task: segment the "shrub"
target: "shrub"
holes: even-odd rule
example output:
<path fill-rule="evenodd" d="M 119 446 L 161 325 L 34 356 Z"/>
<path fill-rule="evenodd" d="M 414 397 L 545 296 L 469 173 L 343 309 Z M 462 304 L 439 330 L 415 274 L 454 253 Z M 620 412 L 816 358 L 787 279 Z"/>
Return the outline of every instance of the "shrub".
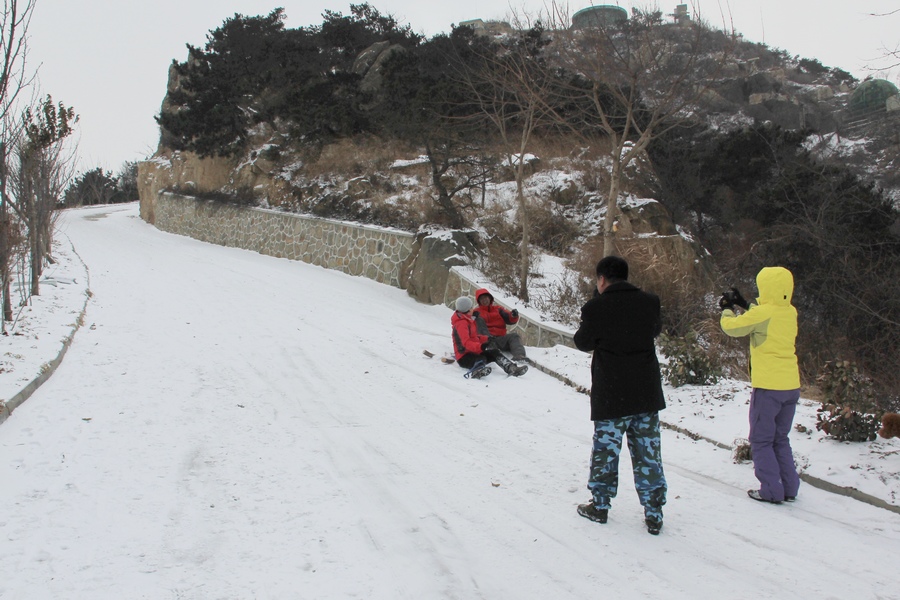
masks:
<path fill-rule="evenodd" d="M 875 439 L 880 422 L 877 416 L 855 411 L 848 406 L 824 405 L 818 410 L 816 428 L 824 432 L 830 436 L 840 441 L 859 442 L 871 441 Z"/>
<path fill-rule="evenodd" d="M 520 246 L 522 237 L 520 227 L 510 219 L 507 208 L 499 204 L 489 208 L 481 218 L 477 220 L 477 226 L 483 230 L 484 254 L 476 260 L 475 266 L 491 280 L 500 289 L 510 294 L 517 294 L 521 283 L 521 265 Z M 531 244 L 528 249 L 529 255 L 529 264 L 533 269 L 537 259 L 537 248 Z M 529 270 L 529 276 L 533 273 Z"/>
<path fill-rule="evenodd" d="M 582 232 L 578 222 L 567 217 L 563 209 L 554 202 L 546 201 L 531 203 L 528 210 L 531 228 L 531 243 L 549 252 L 560 254 L 568 252 L 577 239 L 581 236 Z"/>
<path fill-rule="evenodd" d="M 807 73 L 815 75 L 820 75 L 829 71 L 829 68 L 822 65 L 820 61 L 816 59 L 808 59 L 804 58 L 799 60 L 798 67 L 801 72 Z"/>
<path fill-rule="evenodd" d="M 541 312 L 544 317 L 573 328 L 579 327 L 580 317 L 580 309 L 587 300 L 591 298 L 594 288 L 594 283 L 590 280 L 571 271 L 565 271 L 562 275 L 558 276 L 555 281 L 549 281 L 540 294 L 534 294 L 531 298 L 532 306 Z"/>
<path fill-rule="evenodd" d="M 660 348 L 662 352 L 668 359 L 668 364 L 662 366 L 662 372 L 669 384 L 676 388 L 686 384 L 699 385 L 708 385 L 716 383 L 722 375 L 721 368 L 701 342 L 696 332 L 692 331 L 682 337 L 677 337 L 665 335 L 660 336 Z"/>
<path fill-rule="evenodd" d="M 856 365 L 845 359 L 826 363 L 817 379 L 825 396 L 825 402 L 818 412 L 816 428 L 841 441 L 854 441 L 859 442 L 875 440 L 880 421 L 874 413 L 877 409 L 875 390 L 872 380 L 859 371 Z"/>
<path fill-rule="evenodd" d="M 521 282 L 520 271 L 521 264 L 518 244 L 506 240 L 498 236 L 486 236 L 484 240 L 486 251 L 476 259 L 475 266 L 491 280 L 501 290 L 509 294 L 515 295 L 518 291 Z M 534 249 L 530 247 L 530 264 L 535 265 L 536 255 Z"/>
<path fill-rule="evenodd" d="M 68 207 L 106 204 L 130 201 L 136 197 L 136 176 L 134 179 L 135 185 L 133 190 L 127 192 L 119 187 L 121 179 L 108 172 L 104 172 L 103 168 L 96 168 L 82 174 L 74 179 L 65 191 L 64 196 L 64 205 Z"/>
<path fill-rule="evenodd" d="M 734 440 L 734 448 L 732 455 L 733 462 L 737 464 L 743 464 L 752 461 L 752 449 L 749 440 L 745 438 L 739 438 Z"/>

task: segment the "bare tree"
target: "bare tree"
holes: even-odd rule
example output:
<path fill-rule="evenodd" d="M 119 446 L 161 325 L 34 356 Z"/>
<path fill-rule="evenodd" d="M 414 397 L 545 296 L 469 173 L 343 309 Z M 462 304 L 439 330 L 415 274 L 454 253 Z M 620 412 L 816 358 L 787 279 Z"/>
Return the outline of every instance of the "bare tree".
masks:
<path fill-rule="evenodd" d="M 9 209 L 9 164 L 10 150 L 18 133 L 12 117 L 13 108 L 20 93 L 31 84 L 33 77 L 26 68 L 27 34 L 36 0 L 4 0 L 2 13 L 0 17 L 0 108 L 0 293 L 2 297 L 2 316 L 0 327 L 5 334 L 6 321 L 13 319 L 10 294 L 12 254 L 15 238 L 15 228 Z"/>
<path fill-rule="evenodd" d="M 491 180 L 493 171 L 490 157 L 485 156 L 482 149 L 465 141 L 448 127 L 447 131 L 434 131 L 424 138 L 425 155 L 429 162 L 432 184 L 437 194 L 434 201 L 448 226 L 457 229 L 465 226 L 464 211 L 475 205 L 471 197 L 471 190 L 482 188 Z"/>
<path fill-rule="evenodd" d="M 79 120 L 72 108 L 54 104 L 49 94 L 34 110 L 27 107 L 22 116 L 23 133 L 15 148 L 17 162 L 12 177 L 14 200 L 10 198 L 9 206 L 15 214 L 25 225 L 28 239 L 30 262 L 30 294 L 39 295 L 39 281 L 43 268 L 43 260 L 50 255 L 53 214 L 74 171 L 73 155 L 66 150 L 63 142 L 72 132 L 72 126 Z"/>
<path fill-rule="evenodd" d="M 887 46 L 883 46 L 883 55 L 879 59 L 886 61 L 887 64 L 871 69 L 878 71 L 887 71 L 896 68 L 900 65 L 900 44 L 896 44 L 893 48 Z M 870 16 L 875 17 L 888 17 L 900 14 L 900 8 L 881 13 L 870 13 Z"/>
<path fill-rule="evenodd" d="M 558 67 L 573 75 L 566 85 L 569 114 L 559 116 L 559 120 L 578 135 L 588 137 L 599 133 L 609 138 L 611 167 L 604 231 L 604 256 L 615 252 L 615 226 L 624 169 L 644 152 L 653 139 L 693 118 L 694 113 L 730 58 L 734 42 L 734 34 L 713 30 L 697 19 L 680 19 L 678 23 L 665 23 L 662 13 L 634 9 L 630 19 L 605 23 L 598 19 L 588 26 L 577 28 L 569 27 L 569 16 L 565 6 L 552 2 L 548 18 L 552 24 Z"/>
<path fill-rule="evenodd" d="M 467 69 L 460 74 L 460 81 L 467 87 L 477 109 L 476 118 L 485 121 L 496 134 L 502 147 L 506 165 L 513 171 L 516 184 L 517 220 L 522 233 L 519 248 L 518 288 L 517 295 L 524 301 L 528 301 L 528 281 L 530 266 L 530 227 L 525 184 L 527 163 L 526 156 L 537 132 L 541 127 L 555 122 L 555 114 L 550 109 L 555 90 L 555 81 L 542 53 L 547 41 L 543 29 L 539 24 L 508 41 L 501 46 L 492 46 L 481 56 L 478 67 Z"/>

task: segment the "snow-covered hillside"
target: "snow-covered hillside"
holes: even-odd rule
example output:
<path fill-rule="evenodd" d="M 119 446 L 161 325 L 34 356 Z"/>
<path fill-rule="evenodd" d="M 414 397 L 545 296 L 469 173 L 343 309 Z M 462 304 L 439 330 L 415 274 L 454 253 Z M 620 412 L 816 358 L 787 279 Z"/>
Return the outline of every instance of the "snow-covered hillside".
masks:
<path fill-rule="evenodd" d="M 0 426 L 0 598 L 11 599 L 100 598 L 587 598 L 600 594 L 620 598 L 897 598 L 896 556 L 900 555 L 900 514 L 804 485 L 794 505 L 767 506 L 747 499 L 745 491 L 756 484 L 750 466 L 734 464 L 728 451 L 668 429 L 664 432 L 663 451 L 670 491 L 662 536 L 647 535 L 624 456 L 619 494 L 606 526 L 579 518 L 574 507 L 589 498 L 585 486 L 592 433 L 586 396 L 534 368 L 522 378 L 508 378 L 498 371 L 479 381 L 464 380 L 461 368 L 424 357 L 421 351 L 449 352 L 449 309 L 418 304 L 400 290 L 311 266 L 162 233 L 138 218 L 135 204 L 66 211 L 60 223 L 61 240 L 69 240 L 90 270 L 90 298 L 84 323 L 56 374 Z M 795 432 L 797 454 L 811 474 L 855 486 L 896 504 L 900 442 L 851 445 Z M 671 423 L 724 442 L 745 436 L 746 385 L 730 381 L 713 388 L 667 389 L 670 406 L 661 416 Z M 533 358 L 581 383 L 587 374 L 587 357 L 569 349 L 529 349 Z M 80 310 L 83 296 L 71 295 L 56 311 Z M 86 286 L 77 260 L 68 261 L 74 273 L 57 273 Z M 811 407 L 806 404 L 798 421 L 809 425 Z M 23 354 L 15 372 L 30 371 Z M 18 341 L 2 339 L 4 354 Z"/>

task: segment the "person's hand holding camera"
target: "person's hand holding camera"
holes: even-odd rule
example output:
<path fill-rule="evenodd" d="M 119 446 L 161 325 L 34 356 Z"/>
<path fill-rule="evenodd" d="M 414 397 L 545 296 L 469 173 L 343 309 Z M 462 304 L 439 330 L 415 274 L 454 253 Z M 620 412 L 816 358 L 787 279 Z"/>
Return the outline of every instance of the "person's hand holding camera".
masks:
<path fill-rule="evenodd" d="M 724 292 L 718 302 L 720 310 L 724 311 L 726 309 L 730 310 L 734 310 L 734 302 L 731 296 L 730 292 Z"/>
<path fill-rule="evenodd" d="M 744 310 L 749 310 L 749 304 L 744 298 L 736 287 L 732 287 L 730 291 L 731 293 L 731 299 L 734 306 L 738 306 Z"/>
<path fill-rule="evenodd" d="M 719 306 L 722 311 L 727 309 L 732 310 L 737 306 L 745 310 L 749 310 L 749 304 L 736 287 L 732 287 L 731 289 L 723 293 L 719 301 Z"/>

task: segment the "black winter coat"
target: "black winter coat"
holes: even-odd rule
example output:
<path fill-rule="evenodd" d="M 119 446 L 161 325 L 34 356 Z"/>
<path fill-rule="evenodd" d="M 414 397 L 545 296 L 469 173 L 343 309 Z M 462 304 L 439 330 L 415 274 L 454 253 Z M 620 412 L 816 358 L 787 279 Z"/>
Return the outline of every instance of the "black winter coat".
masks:
<path fill-rule="evenodd" d="M 661 332 L 660 301 L 656 295 L 642 291 L 630 283 L 622 281 L 611 284 L 600 294 L 582 306 L 580 327 L 573 338 L 577 348 L 586 352 L 593 352 L 592 364 L 591 421 L 611 419 L 662 410 L 665 406 L 659 363 L 656 354 L 654 340 Z"/>

